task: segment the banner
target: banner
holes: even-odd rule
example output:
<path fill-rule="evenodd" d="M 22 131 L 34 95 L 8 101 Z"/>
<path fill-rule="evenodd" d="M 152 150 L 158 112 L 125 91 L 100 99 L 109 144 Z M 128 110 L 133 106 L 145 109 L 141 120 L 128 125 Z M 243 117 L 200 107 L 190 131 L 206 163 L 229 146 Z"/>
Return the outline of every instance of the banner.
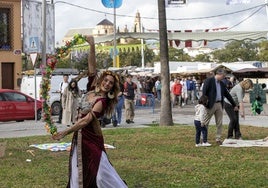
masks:
<path fill-rule="evenodd" d="M 26 53 L 41 53 L 42 51 L 42 30 L 43 32 L 42 23 L 42 3 L 36 1 L 24 0 L 23 3 L 23 52 Z M 54 21 L 55 23 L 54 14 L 54 6 L 50 4 L 47 3 L 46 8 L 46 50 L 47 54 L 54 54 L 55 36 L 54 32 L 55 34 Z"/>
<path fill-rule="evenodd" d="M 246 4 L 251 3 L 251 0 L 226 0 L 226 4 L 228 5 L 239 4 Z"/>

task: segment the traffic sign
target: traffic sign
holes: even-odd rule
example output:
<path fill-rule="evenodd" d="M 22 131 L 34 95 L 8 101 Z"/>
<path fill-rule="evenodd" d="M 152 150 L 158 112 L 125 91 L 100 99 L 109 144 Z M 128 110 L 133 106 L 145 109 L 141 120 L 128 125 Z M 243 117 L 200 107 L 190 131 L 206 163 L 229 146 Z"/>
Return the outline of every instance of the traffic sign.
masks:
<path fill-rule="evenodd" d="M 102 4 L 107 8 L 119 8 L 122 4 L 122 0 L 102 0 Z"/>
<path fill-rule="evenodd" d="M 33 66 L 35 66 L 35 64 L 37 57 L 37 53 L 31 53 L 30 56 Z"/>

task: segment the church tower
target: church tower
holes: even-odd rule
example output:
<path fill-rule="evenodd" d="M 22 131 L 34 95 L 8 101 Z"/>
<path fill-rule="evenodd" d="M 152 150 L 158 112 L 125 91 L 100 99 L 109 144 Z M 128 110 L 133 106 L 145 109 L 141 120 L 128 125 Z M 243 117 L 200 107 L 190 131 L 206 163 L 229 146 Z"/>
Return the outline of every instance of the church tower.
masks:
<path fill-rule="evenodd" d="M 137 11 L 134 22 L 134 28 L 133 32 L 141 32 L 141 20 L 140 13 Z"/>

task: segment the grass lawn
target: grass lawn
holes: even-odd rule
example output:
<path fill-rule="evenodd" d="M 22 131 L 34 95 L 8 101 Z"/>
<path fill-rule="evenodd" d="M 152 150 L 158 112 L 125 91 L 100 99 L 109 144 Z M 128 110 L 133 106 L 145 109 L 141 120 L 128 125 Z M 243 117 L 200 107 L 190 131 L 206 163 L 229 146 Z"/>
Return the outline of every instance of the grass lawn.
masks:
<path fill-rule="evenodd" d="M 197 188 L 236 188 L 240 187 L 247 188 L 268 187 L 268 148 L 255 147 L 247 148 L 229 148 L 216 146 L 214 141 L 215 135 L 215 126 L 210 126 L 209 131 L 209 141 L 213 147 L 202 147 L 196 148 L 194 142 L 194 137 L 195 131 L 193 126 L 175 125 L 177 126 L 163 127 L 156 126 L 147 128 L 123 129 L 104 129 L 105 143 L 115 145 L 116 149 L 107 150 L 110 160 L 120 175 L 128 184 L 129 188 L 164 188 L 181 187 L 186 188 L 190 187 Z M 0 142 L 7 141 L 6 155 L 0 159 L 0 188 L 25 187 L 51 187 L 62 188 L 66 186 L 68 173 L 68 162 L 69 154 L 67 151 L 57 152 L 46 151 L 28 147 L 32 144 L 53 143 L 48 134 L 47 136 L 40 136 L 20 138 L 0 139 Z M 242 126 L 241 129 L 243 139 L 248 140 L 261 139 L 268 136 L 268 129 L 264 128 L 247 126 Z M 71 135 L 61 141 L 70 142 Z M 34 156 L 30 153 L 26 150 L 34 150 Z M 224 135 L 226 135 L 226 126 L 224 129 Z M 31 162 L 26 162 L 26 159 L 31 159 Z"/>

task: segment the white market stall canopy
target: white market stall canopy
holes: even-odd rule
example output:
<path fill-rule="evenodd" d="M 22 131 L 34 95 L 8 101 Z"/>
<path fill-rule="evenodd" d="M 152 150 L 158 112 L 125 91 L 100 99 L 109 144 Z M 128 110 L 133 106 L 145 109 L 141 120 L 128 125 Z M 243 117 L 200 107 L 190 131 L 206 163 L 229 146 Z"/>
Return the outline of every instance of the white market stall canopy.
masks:
<path fill-rule="evenodd" d="M 253 41 L 261 39 L 267 39 L 268 35 L 268 31 L 227 31 L 223 32 L 194 32 L 172 33 L 167 33 L 168 39 L 169 40 L 177 40 L 184 41 L 188 40 L 199 41 L 205 40 L 210 41 L 225 41 L 236 40 L 240 41 L 247 40 L 253 40 Z M 147 33 L 137 33 L 131 32 L 133 33 L 116 33 L 116 37 L 117 39 L 122 38 L 127 38 L 148 39 L 152 39 L 159 40 L 159 33 L 157 32 L 151 33 L 153 32 Z M 107 35 L 94 38 L 96 43 L 101 43 L 111 41 L 114 39 L 114 35 L 112 33 L 111 35 Z"/>

